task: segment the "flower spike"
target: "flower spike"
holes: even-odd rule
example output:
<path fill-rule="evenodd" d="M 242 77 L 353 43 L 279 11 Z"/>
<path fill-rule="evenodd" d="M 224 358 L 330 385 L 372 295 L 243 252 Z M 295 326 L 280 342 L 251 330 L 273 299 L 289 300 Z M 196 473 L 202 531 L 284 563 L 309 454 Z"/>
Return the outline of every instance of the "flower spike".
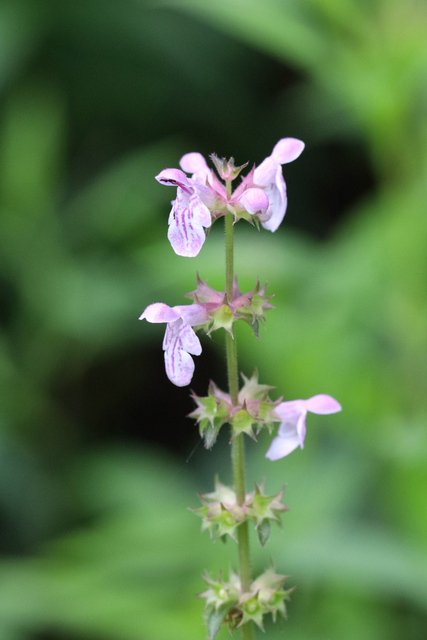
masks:
<path fill-rule="evenodd" d="M 245 488 L 243 434 L 255 439 L 264 426 L 271 434 L 275 421 L 281 424 L 265 456 L 271 460 L 281 459 L 299 447 L 304 448 L 307 413 L 331 414 L 341 410 L 340 404 L 330 396 L 322 394 L 303 400 L 283 402 L 283 396 L 273 401 L 269 397 L 272 386 L 259 383 L 257 369 L 249 379 L 242 374 L 243 382 L 239 384 L 237 351 L 233 333 L 233 323 L 241 319 L 250 325 L 257 338 L 260 322 L 265 323 L 267 310 L 274 308 L 259 277 L 252 291 L 241 293 L 234 270 L 233 225 L 243 219 L 260 230 L 276 231 L 284 218 L 287 206 L 286 186 L 281 166 L 298 158 L 304 149 L 304 142 L 288 137 L 278 141 L 271 153 L 259 166 L 253 165 L 235 188 L 235 180 L 249 163 L 237 167 L 233 158 L 225 159 L 211 153 L 210 159 L 216 170 L 210 168 L 204 157 L 198 152 L 190 152 L 181 157 L 179 169 L 167 168 L 155 177 L 160 184 L 177 188 L 168 220 L 168 238 L 175 253 L 181 256 L 194 257 L 199 254 L 213 223 L 220 217 L 225 216 L 225 286 L 223 291 L 216 291 L 197 275 L 197 288 L 185 295 L 191 299 L 191 304 L 170 307 L 160 302 L 147 306 L 140 318 L 152 323 L 164 323 L 166 327 L 163 345 L 166 374 L 176 386 L 185 386 L 191 382 L 195 367 L 192 355 L 200 355 L 202 346 L 194 330 L 201 327 L 207 335 L 220 328 L 226 329 L 228 393 L 223 391 L 211 380 L 206 398 L 190 392 L 196 406 L 188 416 L 195 419 L 206 449 L 213 446 L 223 425 L 228 424 L 231 438 L 234 486 L 224 486 L 216 475 L 214 491 L 199 495 L 202 505 L 192 510 L 201 520 L 201 531 L 207 531 L 214 540 L 220 539 L 224 542 L 230 538 L 238 545 L 239 573 L 230 568 L 228 581 L 220 571 L 216 580 L 205 574 L 206 589 L 198 596 L 205 599 L 205 617 L 209 640 L 213 640 L 224 622 L 232 630 L 242 626 L 242 637 L 252 637 L 252 622 L 264 631 L 265 616 L 271 613 L 274 623 L 279 614 L 286 618 L 286 603 L 293 588 L 283 588 L 287 576 L 276 573 L 273 562 L 265 572 L 253 580 L 250 565 L 248 527 L 255 528 L 261 547 L 267 543 L 273 521 L 282 526 L 281 517 L 288 509 L 282 502 L 285 486 L 276 493 L 266 494 L 264 480 L 247 493 Z"/>

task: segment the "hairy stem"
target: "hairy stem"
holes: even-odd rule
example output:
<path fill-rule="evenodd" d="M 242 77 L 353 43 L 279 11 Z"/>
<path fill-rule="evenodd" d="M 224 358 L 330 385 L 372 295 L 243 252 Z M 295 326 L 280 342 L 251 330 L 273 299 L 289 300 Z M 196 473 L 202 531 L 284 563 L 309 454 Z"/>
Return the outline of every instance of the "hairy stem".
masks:
<path fill-rule="evenodd" d="M 243 505 L 245 501 L 245 492 L 244 444 L 243 434 L 239 434 L 232 439 L 232 458 L 234 483 L 238 504 Z M 249 591 L 251 579 L 248 523 L 244 522 L 237 528 L 238 546 L 239 572 L 243 591 Z M 237 405 L 239 388 L 238 377 L 238 365 L 236 340 L 226 331 L 226 348 L 229 391 L 233 406 Z M 233 224 L 233 217 L 232 213 L 226 213 L 225 218 L 226 250 L 226 293 L 228 301 L 232 302 L 233 296 L 234 261 Z M 253 640 L 253 624 L 249 622 L 241 627 L 242 640 Z M 227 196 L 231 196 L 231 181 L 227 181 Z"/>

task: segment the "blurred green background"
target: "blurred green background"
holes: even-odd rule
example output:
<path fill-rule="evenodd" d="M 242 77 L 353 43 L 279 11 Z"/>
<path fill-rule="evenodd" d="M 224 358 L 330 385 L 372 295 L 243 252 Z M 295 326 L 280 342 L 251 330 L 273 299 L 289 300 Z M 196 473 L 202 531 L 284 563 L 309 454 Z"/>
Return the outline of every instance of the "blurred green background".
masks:
<path fill-rule="evenodd" d="M 267 637 L 294 640 L 423 640 L 427 633 L 427 210 L 427 6 L 424 0 L 183 0 L 162 2 L 138 0 L 0 0 L 0 570 L 0 640 L 196 640 L 207 635 L 201 619 L 203 603 L 193 595 L 203 589 L 200 572 L 236 564 L 234 544 L 213 544 L 187 506 L 198 506 L 197 493 L 213 490 L 213 472 L 229 483 L 228 437 L 225 433 L 211 453 L 198 446 L 197 429 L 185 416 L 193 407 L 186 389 L 175 389 L 165 378 L 161 348 L 163 328 L 136 321 L 149 302 L 183 303 L 182 294 L 194 289 L 196 271 L 214 287 L 223 289 L 223 225 L 215 225 L 200 255 L 192 261 L 175 256 L 165 236 L 173 190 L 159 186 L 152 177 L 191 150 L 235 157 L 238 163 L 262 161 L 281 137 L 294 136 L 307 142 L 303 156 L 285 169 L 290 207 L 280 230 L 273 235 L 242 224 L 237 227 L 236 267 L 243 291 L 253 288 L 257 276 L 267 281 L 276 305 L 257 341 L 245 324 L 238 333 L 240 366 L 247 376 L 258 366 L 261 382 L 272 384 L 287 400 L 328 392 L 342 403 L 343 413 L 328 417 L 309 416 L 306 449 L 273 464 L 264 458 L 269 434 L 248 445 L 248 483 L 266 478 L 266 490 L 275 492 L 286 482 L 284 530 L 276 529 L 262 552 L 254 542 L 254 573 L 261 572 L 271 557 L 297 588 L 288 607 L 289 621 L 267 626 Z M 204 395 L 210 376 L 224 387 L 223 336 L 202 339 L 204 352 L 196 361 L 195 392 Z"/>

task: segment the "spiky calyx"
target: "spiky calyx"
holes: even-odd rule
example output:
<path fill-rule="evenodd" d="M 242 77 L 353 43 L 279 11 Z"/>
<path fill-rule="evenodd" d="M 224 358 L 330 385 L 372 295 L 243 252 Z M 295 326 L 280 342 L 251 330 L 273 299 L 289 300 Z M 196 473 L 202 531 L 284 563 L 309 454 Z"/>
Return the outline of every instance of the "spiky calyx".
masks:
<path fill-rule="evenodd" d="M 264 631 L 263 624 L 263 617 L 271 612 L 274 622 L 279 612 L 286 619 L 286 608 L 285 603 L 293 589 L 282 589 L 287 576 L 276 574 L 273 564 L 269 569 L 252 582 L 248 591 L 242 591 L 240 577 L 231 568 L 229 581 L 225 581 L 220 573 L 217 580 L 212 580 L 206 572 L 203 578 L 209 587 L 198 596 L 206 599 L 205 618 L 208 628 L 210 640 L 216 636 L 222 623 L 227 623 L 230 629 L 242 626 L 248 622 L 253 622 Z"/>
<path fill-rule="evenodd" d="M 196 404 L 196 409 L 187 416 L 195 418 L 199 426 L 200 435 L 204 439 L 206 448 L 210 449 L 216 441 L 219 431 L 224 424 L 229 423 L 232 428 L 232 439 L 241 433 L 245 433 L 254 439 L 261 429 L 265 427 L 271 431 L 273 424 L 278 419 L 274 412 L 275 408 L 280 404 L 281 398 L 272 402 L 268 396 L 268 391 L 275 387 L 259 384 L 257 369 L 249 379 L 242 374 L 244 384 L 239 392 L 237 405 L 233 406 L 230 395 L 218 388 L 212 380 L 209 386 L 207 397 L 199 397 L 192 391 L 192 397 Z"/>
<path fill-rule="evenodd" d="M 209 286 L 206 281 L 202 281 L 197 273 L 197 286 L 195 290 L 184 295 L 190 298 L 205 311 L 209 320 L 205 328 L 208 335 L 219 328 L 224 328 L 233 336 L 233 323 L 240 319 L 249 323 L 258 338 L 260 321 L 266 323 L 265 312 L 275 307 L 268 301 L 274 296 L 265 294 L 266 284 L 261 288 L 258 279 L 253 291 L 242 294 L 239 288 L 236 275 L 233 284 L 232 299 L 228 299 L 224 291 L 218 291 Z"/>
<path fill-rule="evenodd" d="M 227 535 L 237 542 L 236 530 L 245 520 L 254 523 L 261 544 L 263 547 L 269 536 L 272 520 L 281 524 L 280 515 L 289 509 L 281 502 L 285 487 L 277 494 L 269 495 L 264 494 L 264 481 L 259 485 L 255 483 L 255 490 L 246 494 L 244 504 L 239 506 L 234 489 L 222 484 L 216 475 L 215 482 L 215 491 L 200 495 L 202 506 L 191 510 L 202 518 L 202 531 L 208 530 L 211 536 L 215 539 L 221 538 L 225 541 Z"/>
<path fill-rule="evenodd" d="M 240 166 L 235 167 L 235 162 L 233 157 L 230 157 L 228 161 L 226 158 L 219 158 L 215 153 L 211 153 L 210 157 L 217 171 L 219 176 L 224 180 L 234 180 L 239 174 L 248 164 L 247 162 Z"/>

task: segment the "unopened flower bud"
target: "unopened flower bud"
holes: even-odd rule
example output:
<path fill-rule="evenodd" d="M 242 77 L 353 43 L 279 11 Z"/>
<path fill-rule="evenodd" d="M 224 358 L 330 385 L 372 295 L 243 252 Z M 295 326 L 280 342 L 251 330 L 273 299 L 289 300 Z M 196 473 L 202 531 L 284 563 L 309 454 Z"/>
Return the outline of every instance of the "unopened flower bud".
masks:
<path fill-rule="evenodd" d="M 214 164 L 219 176 L 224 180 L 234 180 L 238 176 L 242 169 L 246 167 L 248 163 L 246 163 L 240 166 L 236 167 L 234 163 L 235 162 L 232 156 L 228 161 L 224 158 L 220 159 L 214 153 L 209 156 Z"/>

